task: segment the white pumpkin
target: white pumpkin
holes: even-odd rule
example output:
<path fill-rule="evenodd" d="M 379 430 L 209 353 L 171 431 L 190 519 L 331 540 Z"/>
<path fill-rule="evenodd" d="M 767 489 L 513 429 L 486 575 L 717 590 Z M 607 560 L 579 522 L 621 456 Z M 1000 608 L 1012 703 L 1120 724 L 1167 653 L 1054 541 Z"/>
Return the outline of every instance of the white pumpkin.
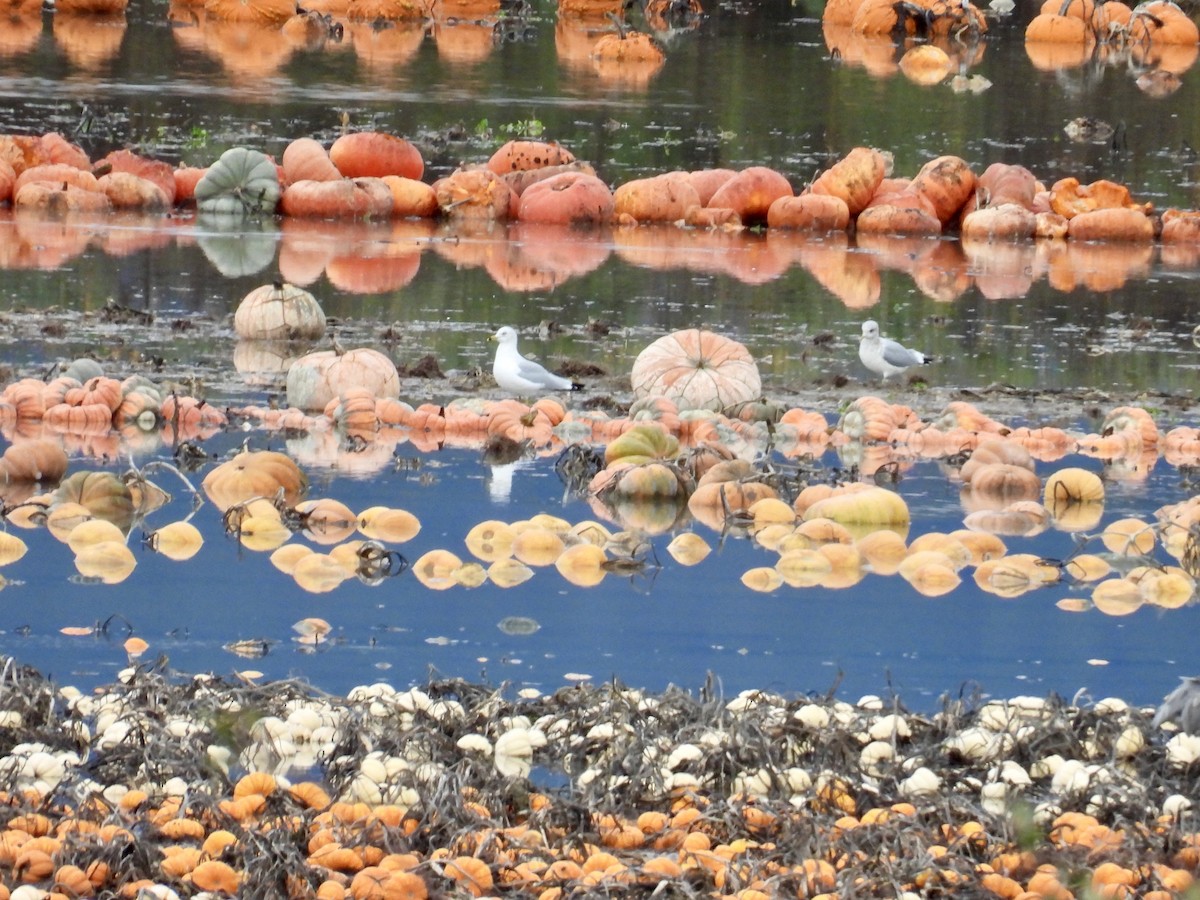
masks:
<path fill-rule="evenodd" d="M 235 313 L 234 328 L 240 338 L 258 340 L 292 340 L 321 338 L 326 332 L 326 318 L 321 306 L 311 293 L 286 282 L 277 282 L 253 289 L 240 303 Z"/>
<path fill-rule="evenodd" d="M 759 398 L 762 390 L 761 378 L 755 361 L 744 345 L 727 337 L 702 329 L 689 329 L 671 333 L 655 341 L 639 354 L 632 367 L 631 380 L 635 398 L 664 397 L 676 403 L 680 410 L 701 409 L 719 411 L 735 404 Z"/>
<path fill-rule="evenodd" d="M 287 375 L 287 399 L 289 405 L 308 411 L 323 411 L 329 402 L 347 388 L 361 388 L 370 391 L 377 399 L 384 398 L 399 399 L 400 377 L 395 365 L 387 355 L 369 348 L 357 348 L 342 352 L 335 350 L 317 351 L 301 357 L 290 365 Z"/>

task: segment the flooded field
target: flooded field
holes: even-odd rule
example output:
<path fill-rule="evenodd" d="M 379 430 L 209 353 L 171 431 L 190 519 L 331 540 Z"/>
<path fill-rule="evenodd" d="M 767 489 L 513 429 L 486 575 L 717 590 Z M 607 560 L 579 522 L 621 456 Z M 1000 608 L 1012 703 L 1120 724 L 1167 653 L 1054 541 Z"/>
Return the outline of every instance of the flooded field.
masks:
<path fill-rule="evenodd" d="M 286 361 L 328 339 L 263 357 L 236 343 L 231 315 L 250 289 L 281 279 L 316 295 L 341 345 L 379 348 L 405 372 L 401 398 L 414 406 L 496 398 L 488 336 L 505 323 L 521 331 L 522 349 L 548 363 L 585 365 L 584 391 L 563 400 L 571 410 L 628 408 L 630 368 L 640 351 L 667 331 L 701 326 L 742 341 L 758 363 L 767 400 L 820 413 L 832 429 L 855 398 L 876 393 L 932 422 L 954 401 L 970 400 L 1008 427 L 1054 425 L 1078 437 L 1099 431 L 1113 408 L 1144 405 L 1162 432 L 1194 423 L 1197 250 L 1153 244 L 983 243 L 945 239 L 810 238 L 783 232 L 611 227 L 585 231 L 500 223 L 469 228 L 433 222 L 335 223 L 274 219 L 233 226 L 190 213 L 59 223 L 0 209 L 0 301 L 8 378 L 49 378 L 77 357 L 93 357 L 115 378 L 138 374 L 227 411 L 282 402 Z M 354 447 L 335 434 L 272 431 L 234 414 L 232 425 L 203 434 L 188 484 L 154 463 L 181 465 L 179 434 L 67 441 L 71 471 L 143 469 L 172 499 L 124 531 L 137 567 L 115 586 L 79 573 L 68 548 L 45 528 L 22 533 L 30 552 L 3 570 L 0 649 L 65 682 L 103 684 L 128 663 L 124 641 L 135 635 L 182 670 L 253 670 L 273 679 L 298 674 L 334 692 L 377 679 L 414 684 L 432 672 L 544 687 L 580 679 L 694 687 L 712 671 L 728 690 L 898 692 L 915 706 L 974 686 L 991 695 L 1093 692 L 1153 703 L 1187 670 L 1196 608 L 1140 604 L 1115 617 L 1093 607 L 1089 587 L 1069 579 L 1007 599 L 982 589 L 965 570 L 960 587 L 935 599 L 866 568 L 852 584 L 751 590 L 742 577 L 777 558 L 740 528 L 714 528 L 684 515 L 648 532 L 634 562 L 610 568 L 594 587 L 578 587 L 547 566 L 519 585 L 428 590 L 410 572 L 314 594 L 226 533 L 228 522 L 195 488 L 208 470 L 243 444 L 288 452 L 308 473 L 311 496 L 336 498 L 356 512 L 378 505 L 407 509 L 421 521 L 420 534 L 395 551 L 410 565 L 432 550 L 466 554 L 466 533 L 483 520 L 523 521 L 545 512 L 573 525 L 596 518 L 617 532 L 629 524 L 571 490 L 555 467 L 566 440 L 498 461 L 479 442 L 423 441 L 410 432 Z M 611 184 L 675 168 L 775 166 L 798 188 L 856 144 L 887 149 L 902 174 L 943 153 L 960 154 L 979 170 L 996 161 L 1025 164 L 1044 180 L 1114 178 L 1157 207 L 1195 205 L 1194 76 L 1177 60 L 1173 91 L 1144 94 L 1153 60 L 1088 58 L 1051 68 L 1023 45 L 1023 14 L 994 15 L 974 55 L 955 60 L 964 84 L 917 85 L 896 67 L 902 50 L 888 42 L 862 49 L 821 30 L 820 8 L 720 4 L 690 28 L 663 33 L 667 60 L 654 72 L 602 72 L 587 55 L 600 28 L 573 28 L 546 9 L 507 10 L 495 21 L 348 28 L 302 46 L 240 37 L 182 6 L 135 2 L 121 22 L 85 31 L 49 14 L 0 41 L 0 132 L 62 131 L 96 157 L 122 146 L 171 162 L 205 165 L 236 144 L 279 154 L 291 139 L 369 127 L 409 136 L 425 155 L 428 179 L 486 157 L 508 137 L 530 133 L 563 141 Z M 881 459 L 833 445 L 803 449 L 750 445 L 745 454 L 787 481 L 788 503 L 803 482 L 871 481 L 883 462 L 912 513 L 905 539 L 962 528 L 966 513 L 955 464 L 936 456 Z M 1040 480 L 1068 464 L 1101 474 L 1108 489 L 1102 523 L 1153 515 L 1195 491 L 1191 462 L 1106 457 L 1071 453 L 1035 463 Z M 857 336 L 865 318 L 938 359 L 915 382 L 878 383 L 857 360 Z M 181 518 L 199 527 L 205 545 L 193 560 L 174 563 L 142 544 L 142 535 Z M 1009 551 L 1062 561 L 1097 544 L 1052 527 L 1035 536 L 1006 538 Z M 714 549 L 702 564 L 682 565 L 667 549 L 676 534 L 694 531 Z M 1081 117 L 1115 125 L 1121 139 L 1073 140 L 1064 126 Z M 316 617 L 332 626 L 320 641 L 293 626 Z M 1176 564 L 1159 545 L 1156 566 Z"/>

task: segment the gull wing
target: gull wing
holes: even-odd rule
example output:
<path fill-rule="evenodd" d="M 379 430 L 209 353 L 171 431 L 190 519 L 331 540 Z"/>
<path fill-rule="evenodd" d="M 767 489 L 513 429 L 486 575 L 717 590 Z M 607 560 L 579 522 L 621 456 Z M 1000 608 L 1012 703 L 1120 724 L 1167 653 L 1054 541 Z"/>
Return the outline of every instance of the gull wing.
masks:
<path fill-rule="evenodd" d="M 912 351 L 892 340 L 884 339 L 882 343 L 882 352 L 883 360 L 892 366 L 905 367 L 921 364 L 925 361 L 923 354 Z"/>

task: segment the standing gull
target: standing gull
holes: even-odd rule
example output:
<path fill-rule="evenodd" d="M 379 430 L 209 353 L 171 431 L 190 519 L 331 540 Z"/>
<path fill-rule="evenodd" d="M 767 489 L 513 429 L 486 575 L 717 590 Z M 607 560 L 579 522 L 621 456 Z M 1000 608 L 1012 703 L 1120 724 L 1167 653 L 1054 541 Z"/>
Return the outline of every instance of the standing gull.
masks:
<path fill-rule="evenodd" d="M 521 355 L 517 349 L 518 335 L 512 327 L 504 326 L 488 339 L 498 343 L 493 366 L 493 374 L 497 383 L 503 390 L 523 395 L 528 395 L 548 390 L 578 390 L 583 386 L 548 371 L 541 365 Z"/>
<path fill-rule="evenodd" d="M 1200 734 L 1200 677 L 1192 676 L 1181 677 L 1181 684 L 1173 691 L 1165 697 L 1163 702 L 1157 709 L 1152 721 L 1151 727 L 1156 728 L 1166 722 L 1176 722 L 1183 732 L 1192 735 Z"/>
<path fill-rule="evenodd" d="M 863 323 L 859 349 L 859 356 L 863 364 L 870 370 L 886 380 L 890 375 L 900 373 L 913 366 L 927 364 L 933 362 L 934 358 L 917 351 L 907 349 L 897 342 L 880 336 L 878 323 L 873 320 L 869 320 Z"/>

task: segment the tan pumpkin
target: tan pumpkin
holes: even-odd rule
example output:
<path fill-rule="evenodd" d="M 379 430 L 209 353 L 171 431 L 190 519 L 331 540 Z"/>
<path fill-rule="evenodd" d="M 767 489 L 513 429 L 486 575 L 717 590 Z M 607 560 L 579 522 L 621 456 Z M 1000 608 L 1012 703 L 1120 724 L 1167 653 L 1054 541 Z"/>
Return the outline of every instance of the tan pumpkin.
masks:
<path fill-rule="evenodd" d="M 320 412 L 344 391 L 353 388 L 363 388 L 373 393 L 376 398 L 399 399 L 399 372 L 390 358 L 378 351 L 368 348 L 357 348 L 340 353 L 336 350 L 318 351 L 302 356 L 290 365 L 287 375 L 287 397 L 289 405 L 307 411 Z"/>
<path fill-rule="evenodd" d="M 286 282 L 277 282 L 254 289 L 245 296 L 237 308 L 234 319 L 235 331 L 240 338 L 255 340 L 295 340 L 320 338 L 326 332 L 326 317 L 319 303 L 311 293 Z"/>
<path fill-rule="evenodd" d="M 634 396 L 639 399 L 657 395 L 672 400 L 681 410 L 704 409 L 719 411 L 729 406 L 758 398 L 763 390 L 757 365 L 745 346 L 727 337 L 702 329 L 689 329 L 671 333 L 657 340 L 640 352 L 632 367 L 631 380 Z"/>
<path fill-rule="evenodd" d="M 93 516 L 107 520 L 118 526 L 124 533 L 129 531 L 135 512 L 134 498 L 128 486 L 112 472 L 82 471 L 75 473 L 64 480 L 52 496 L 53 504 L 77 503 L 87 509 Z"/>
<path fill-rule="evenodd" d="M 686 173 L 676 172 L 630 181 L 618 186 L 614 193 L 614 216 L 638 222 L 674 222 L 682 218 L 690 208 L 701 205 L 699 194 Z"/>
<path fill-rule="evenodd" d="M 222 511 L 256 497 L 272 498 L 282 490 L 285 504 L 295 505 L 308 489 L 308 479 L 292 459 L 284 454 L 274 451 L 252 451 L 246 450 L 214 468 L 202 481 L 202 487 L 215 505 Z"/>

